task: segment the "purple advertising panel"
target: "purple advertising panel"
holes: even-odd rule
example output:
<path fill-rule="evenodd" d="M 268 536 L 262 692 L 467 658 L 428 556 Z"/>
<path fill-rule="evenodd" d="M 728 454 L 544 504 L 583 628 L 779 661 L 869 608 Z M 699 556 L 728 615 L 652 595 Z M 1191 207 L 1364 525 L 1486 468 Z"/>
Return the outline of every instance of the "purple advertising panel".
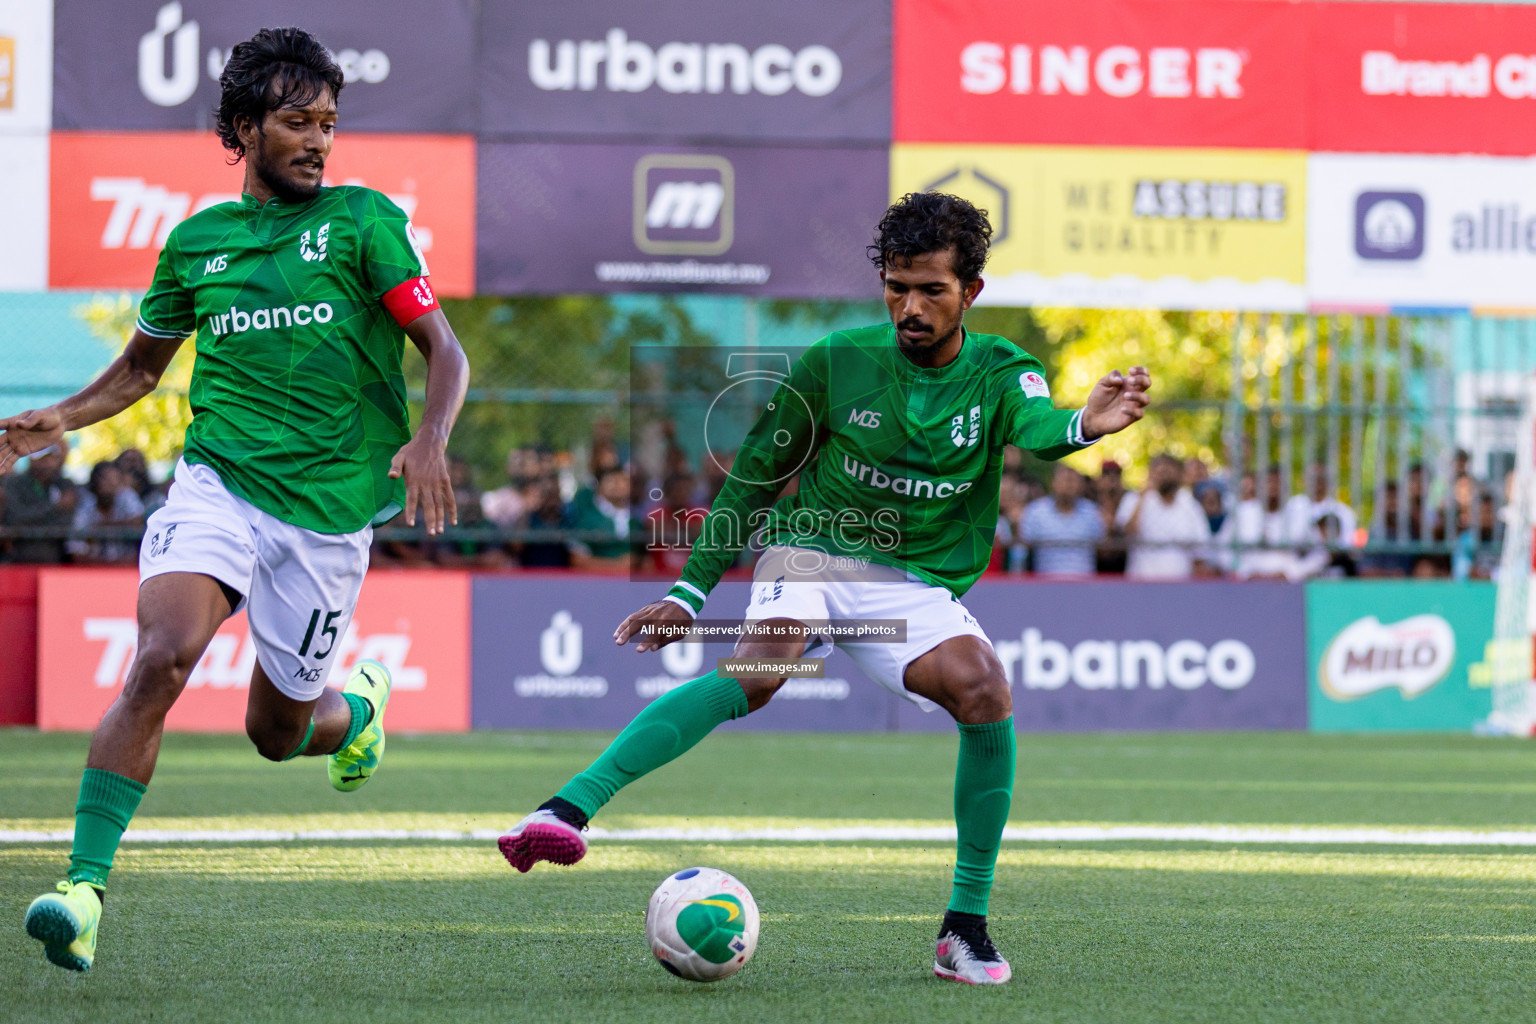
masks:
<path fill-rule="evenodd" d="M 988 632 L 1009 676 L 1019 732 L 1306 729 L 1307 705 L 1303 587 L 1279 583 L 1144 584 L 1104 581 L 1087 583 L 979 583 L 964 601 Z M 620 730 L 650 699 L 710 670 L 733 650 L 728 643 L 678 643 L 645 655 L 612 644 L 612 631 L 625 616 L 657 597 L 657 584 L 560 577 L 480 577 L 473 582 L 473 727 Z M 791 680 L 767 706 L 729 728 L 841 731 L 954 730 L 954 723 L 941 709 L 925 713 L 869 680 L 840 650 L 827 659 L 824 678 Z M 748 584 L 724 583 L 711 594 L 707 617 L 738 618 L 746 607 Z"/>
<path fill-rule="evenodd" d="M 439 0 L 427 9 L 405 3 L 382 4 L 368 0 L 267 0 L 260 4 L 220 0 L 56 0 L 54 19 L 53 127 L 65 129 L 144 130 L 211 130 L 219 97 L 218 79 L 233 47 L 264 27 L 301 25 L 330 50 L 346 75 L 338 125 L 342 130 L 449 133 L 474 131 L 477 127 L 475 5 L 471 0 Z"/>
<path fill-rule="evenodd" d="M 891 122 L 891 9 L 889 0 L 779 0 L 771 4 L 718 3 L 707 0 L 610 0 L 582 3 L 536 2 L 485 4 L 482 12 L 481 103 L 484 133 L 489 136 L 594 137 L 642 139 L 715 138 L 889 142 Z"/>
<path fill-rule="evenodd" d="M 887 156 L 885 148 L 778 148 L 735 146 L 691 147 L 620 145 L 483 143 L 479 147 L 477 282 L 480 292 L 498 294 L 634 291 L 730 292 L 801 298 L 873 298 L 879 289 L 864 250 L 887 203 Z"/>
<path fill-rule="evenodd" d="M 473 583 L 472 727 L 619 730 L 652 699 L 715 668 L 716 659 L 732 655 L 731 643 L 674 643 L 657 652 L 638 654 L 633 645 L 621 649 L 612 640 L 613 629 L 629 614 L 663 594 L 654 583 L 547 577 L 479 577 Z M 892 700 L 884 689 L 869 681 L 847 656 L 838 651 L 826 661 L 824 678 L 791 679 L 767 707 L 725 728 L 825 731 L 882 731 L 889 727 Z M 708 612 L 723 619 L 740 617 L 747 607 L 749 585 L 742 582 L 720 584 L 711 595 Z"/>
<path fill-rule="evenodd" d="M 1099 581 L 1076 583 L 978 583 L 963 600 L 990 636 L 1012 685 L 1015 719 L 1019 732 L 1122 730 L 1201 730 L 1304 729 L 1308 727 L 1303 586 L 1280 583 L 1240 582 L 1141 583 Z M 946 716 L 901 706 L 898 729 L 953 729 Z"/>

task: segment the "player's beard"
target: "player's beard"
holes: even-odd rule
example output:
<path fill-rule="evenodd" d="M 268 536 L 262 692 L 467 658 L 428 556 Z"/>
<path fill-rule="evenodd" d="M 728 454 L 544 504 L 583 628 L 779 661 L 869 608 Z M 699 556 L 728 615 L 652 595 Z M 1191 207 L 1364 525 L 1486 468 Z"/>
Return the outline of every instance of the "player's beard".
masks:
<path fill-rule="evenodd" d="M 253 168 L 256 174 L 278 199 L 286 203 L 298 204 L 314 199 L 318 194 L 320 185 L 294 181 L 284 175 L 276 160 L 268 159 L 264 146 L 258 148 L 253 154 Z M 319 158 L 323 170 L 323 158 Z"/>
<path fill-rule="evenodd" d="M 955 337 L 961 326 L 961 322 L 956 322 L 952 328 L 941 336 L 936 331 L 925 340 L 917 341 L 910 340 L 900 333 L 903 326 L 911 327 L 921 324 L 914 318 L 909 318 L 896 324 L 896 335 L 899 348 L 908 357 L 916 360 L 925 358 L 942 349 Z"/>

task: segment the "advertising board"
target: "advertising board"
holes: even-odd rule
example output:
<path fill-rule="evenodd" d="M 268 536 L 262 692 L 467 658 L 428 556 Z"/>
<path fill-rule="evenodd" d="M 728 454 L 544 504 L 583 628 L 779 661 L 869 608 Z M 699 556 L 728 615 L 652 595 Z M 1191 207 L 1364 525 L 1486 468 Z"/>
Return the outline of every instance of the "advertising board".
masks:
<path fill-rule="evenodd" d="M 645 140 L 726 139 L 887 142 L 890 137 L 890 0 L 844 0 L 833 5 L 813 0 L 782 0 L 771 5 L 647 0 L 606 0 L 576 4 L 549 3 L 485 4 L 481 12 L 481 128 L 486 137 L 594 138 Z"/>
<path fill-rule="evenodd" d="M 1297 310 L 1305 307 L 1306 157 L 1301 153 L 1279 151 L 899 144 L 892 151 L 890 196 L 936 188 L 962 195 L 988 211 L 995 231 L 981 302 L 998 304 Z"/>
<path fill-rule="evenodd" d="M 1472 671 L 1483 661 L 1493 633 L 1495 586 L 1488 582 L 1414 581 L 1408 582 L 1375 581 L 1317 582 L 1306 584 L 1309 724 L 1312 732 L 1377 731 L 1471 731 L 1492 709 L 1486 674 Z"/>
<path fill-rule="evenodd" d="M 1497 309 L 1536 308 L 1530 283 L 1536 268 L 1536 159 L 1512 157 L 1354 154 L 1314 154 L 1308 158 L 1307 275 L 1312 304 L 1325 307 L 1487 307 Z"/>
<path fill-rule="evenodd" d="M 369 657 L 386 665 L 394 675 L 388 717 L 391 730 L 462 731 L 469 726 L 469 576 L 449 571 L 426 573 L 374 571 L 367 576 L 350 629 L 338 642 L 328 685 L 339 688 L 356 660 Z M 39 585 L 38 726 L 45 730 L 91 730 L 121 690 L 136 649 L 137 572 L 130 568 L 42 569 Z M 243 732 L 248 685 L 256 655 L 243 611 L 220 627 L 165 722 L 172 731 Z"/>
<path fill-rule="evenodd" d="M 5 244 L 0 246 L 0 290 L 37 291 L 47 287 L 49 228 L 49 142 L 46 133 L 0 136 L 0 224 L 4 225 Z"/>
<path fill-rule="evenodd" d="M 878 293 L 878 281 L 863 251 L 886 205 L 886 152 L 878 148 L 773 148 L 723 145 L 708 147 L 493 143 L 481 143 L 478 283 L 482 291 L 500 294 L 635 291 L 732 292 L 789 297 L 868 298 Z"/>
<path fill-rule="evenodd" d="M 52 33 L 53 5 L 51 0 L 7 0 L 0 8 L 0 136 L 46 133 L 51 123 L 52 95 Z"/>
<path fill-rule="evenodd" d="M 1304 91 L 1310 5 L 1271 4 L 1209 0 L 1169 3 L 1158 0 L 1082 0 L 1068 4 L 1037 0 L 895 0 L 894 137 L 898 142 L 951 142 L 1236 147 L 1299 149 L 1306 146 L 1307 111 L 1297 94 Z"/>
<path fill-rule="evenodd" d="M 207 133 L 110 133 L 54 132 L 51 137 L 49 285 L 54 288 L 148 288 L 160 250 L 173 227 L 187 216 L 216 203 L 239 199 L 245 169 L 227 165 L 228 155 L 215 135 Z M 389 135 L 339 136 L 326 165 L 326 185 L 362 184 L 388 194 L 412 219 L 415 234 L 429 264 L 434 288 L 445 296 L 466 296 L 474 293 L 475 141 L 469 136 Z"/>
<path fill-rule="evenodd" d="M 228 0 L 57 0 L 55 5 L 54 128 L 112 130 L 211 130 L 220 96 L 219 78 L 234 46 L 265 27 L 301 25 L 332 52 L 346 77 L 339 105 L 341 128 L 351 131 L 453 133 L 476 128 L 475 63 L 478 51 L 473 0 L 437 0 L 427 9 L 404 3 L 379 4 L 368 0 L 268 0 L 258 5 Z"/>

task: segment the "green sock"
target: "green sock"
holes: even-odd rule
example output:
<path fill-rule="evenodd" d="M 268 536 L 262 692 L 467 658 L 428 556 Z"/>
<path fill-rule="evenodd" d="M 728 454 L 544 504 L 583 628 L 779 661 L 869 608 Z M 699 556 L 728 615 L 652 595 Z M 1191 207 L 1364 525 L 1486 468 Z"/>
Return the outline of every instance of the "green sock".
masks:
<path fill-rule="evenodd" d="M 297 747 L 282 759 L 282 761 L 290 760 L 301 755 L 307 747 L 313 734 L 315 727 L 313 716 L 309 722 L 306 732 Z"/>
<path fill-rule="evenodd" d="M 591 817 L 624 786 L 682 755 L 723 722 L 744 716 L 748 711 L 745 695 L 738 681 L 712 672 L 661 695 L 640 712 L 588 769 L 572 778 L 557 794 Z"/>
<path fill-rule="evenodd" d="M 958 836 L 953 888 L 949 910 L 986 916 L 1002 832 L 1009 816 L 1015 769 L 1016 739 L 1012 716 L 1000 722 L 978 725 L 959 724 L 960 740 L 955 789 L 955 812 Z"/>
<path fill-rule="evenodd" d="M 348 704 L 351 712 L 351 720 L 348 728 L 337 748 L 337 752 L 346 749 L 357 737 L 367 725 L 374 713 L 372 703 L 360 695 L 352 693 L 341 693 Z"/>
<path fill-rule="evenodd" d="M 69 878 L 72 882 L 87 882 L 99 888 L 105 887 L 118 845 L 146 789 L 145 785 L 127 777 L 105 770 L 86 768 L 83 774 L 77 806 Z"/>

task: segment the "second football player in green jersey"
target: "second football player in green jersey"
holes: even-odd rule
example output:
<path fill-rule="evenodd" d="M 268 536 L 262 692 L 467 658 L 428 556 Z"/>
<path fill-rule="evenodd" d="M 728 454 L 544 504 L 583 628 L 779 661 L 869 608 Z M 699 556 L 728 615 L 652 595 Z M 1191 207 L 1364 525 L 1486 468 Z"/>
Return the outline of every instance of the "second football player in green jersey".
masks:
<path fill-rule="evenodd" d="M 321 188 L 315 198 L 296 203 L 277 198 L 261 203 L 250 195 L 200 211 L 172 230 L 136 325 L 153 338 L 183 338 L 197 331 L 197 356 L 189 395 L 194 417 L 186 435 L 185 460 L 212 466 L 230 490 L 285 522 L 320 532 L 344 534 L 390 518 L 402 508 L 404 483 L 387 475 L 391 458 L 410 439 L 402 364 L 405 337 L 394 307 L 416 312 L 437 306 L 425 276 L 429 273 L 404 212 L 384 195 L 360 186 Z"/>
<path fill-rule="evenodd" d="M 957 358 L 941 367 L 917 366 L 898 348 L 892 323 L 830 334 L 805 352 L 743 441 L 728 479 L 716 501 L 674 593 L 698 608 L 741 548 L 742 538 L 758 533 L 764 545 L 794 545 L 898 567 L 962 596 L 987 566 L 997 516 L 1004 447 L 1012 443 L 1051 460 L 1085 447 L 1080 410 L 1054 409 L 1040 362 L 1002 337 L 965 332 Z M 785 480 L 799 471 L 797 492 L 773 503 Z"/>

